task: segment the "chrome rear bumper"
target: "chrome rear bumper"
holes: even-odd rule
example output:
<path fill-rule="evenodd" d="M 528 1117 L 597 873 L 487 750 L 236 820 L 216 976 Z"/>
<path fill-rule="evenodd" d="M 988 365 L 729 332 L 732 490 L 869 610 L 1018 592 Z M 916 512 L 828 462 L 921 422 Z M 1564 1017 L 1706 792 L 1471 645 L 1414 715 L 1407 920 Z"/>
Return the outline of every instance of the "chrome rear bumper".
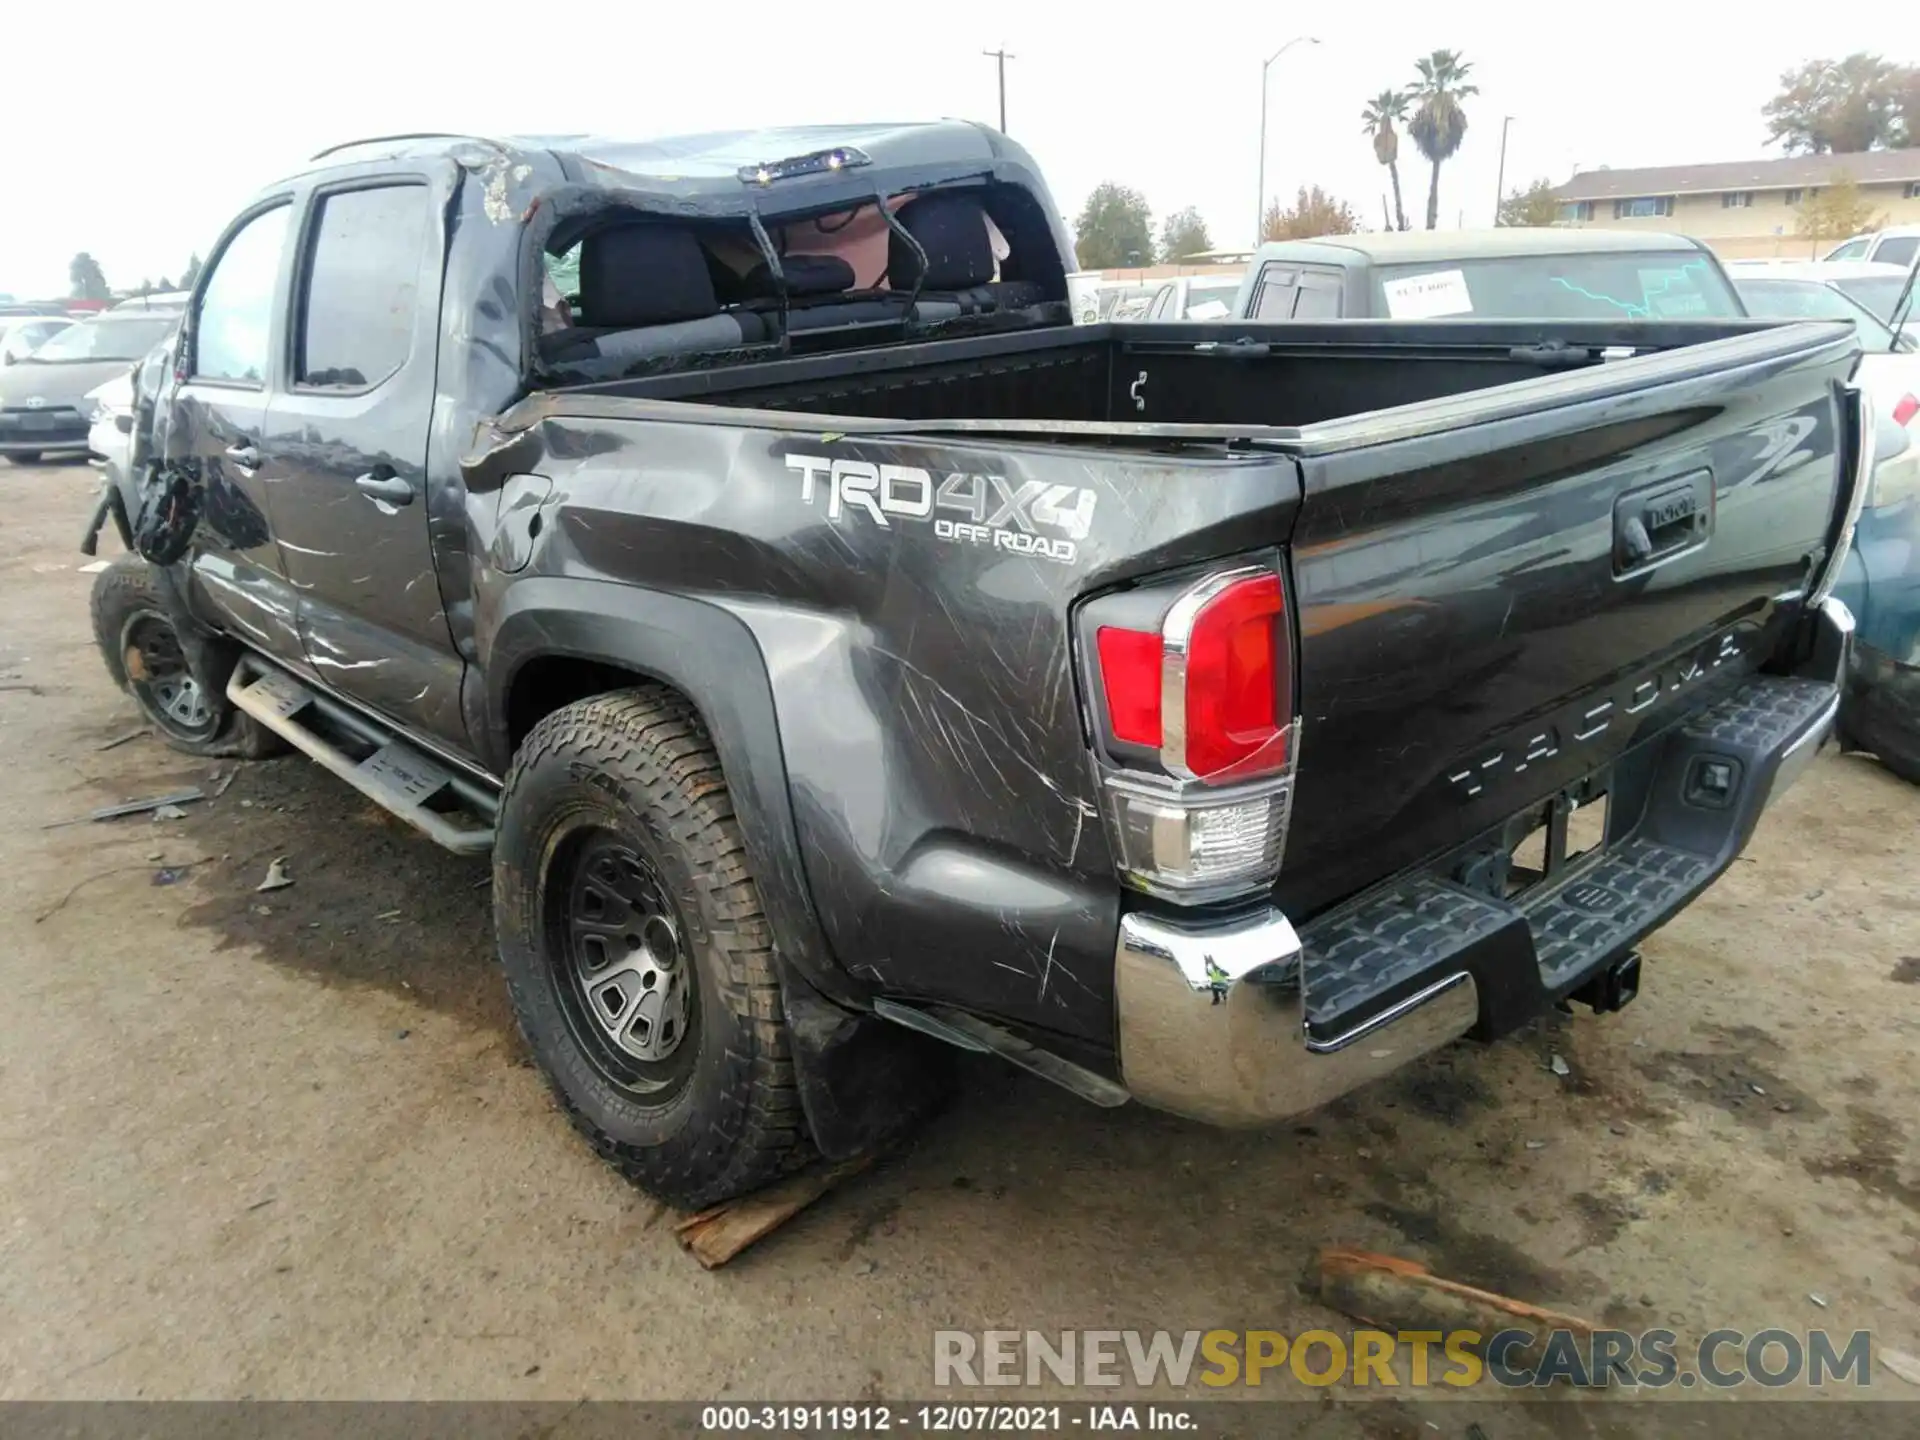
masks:
<path fill-rule="evenodd" d="M 1224 1126 L 1257 1126 L 1309 1111 L 1466 1033 L 1475 1023 L 1479 1008 L 1475 981 L 1463 970 L 1436 983 L 1350 1033 L 1326 1042 L 1308 1039 L 1301 978 L 1301 943 L 1287 919 L 1275 909 L 1223 924 L 1192 927 L 1134 913 L 1123 918 L 1115 966 L 1122 1077 L 1134 1098 L 1155 1108 Z"/>
<path fill-rule="evenodd" d="M 1275 908 L 1213 924 L 1139 911 L 1122 917 L 1116 951 L 1115 991 L 1121 1080 L 1132 1097 L 1152 1107 L 1220 1125 L 1258 1126 L 1311 1110 L 1470 1032 L 1497 1037 L 1629 952 L 1644 934 L 1684 907 L 1732 861 L 1761 811 L 1809 767 L 1833 727 L 1854 624 L 1844 604 L 1827 596 L 1811 610 L 1800 679 L 1754 679 L 1741 696 L 1692 717 L 1674 736 L 1648 742 L 1667 747 L 1648 821 L 1578 876 L 1592 883 L 1568 900 L 1568 887 L 1516 905 L 1467 892 L 1444 876 L 1418 878 L 1359 911 L 1340 933 L 1358 938 L 1418 934 L 1419 944 L 1380 955 L 1401 969 L 1376 976 L 1379 1001 L 1339 1013 L 1365 1017 L 1346 1025 L 1323 1014 L 1338 984 L 1318 957 L 1310 962 L 1291 922 Z M 1696 760 L 1722 760 L 1740 780 L 1738 792 L 1717 807 L 1701 808 L 1681 798 Z M 1314 923 L 1316 957 L 1355 942 L 1334 943 L 1324 916 Z M 1395 906 L 1418 913 L 1419 926 L 1397 926 Z M 1310 1027 L 1306 992 L 1311 975 L 1316 1009 Z M 1475 971 L 1488 977 L 1484 998 Z"/>

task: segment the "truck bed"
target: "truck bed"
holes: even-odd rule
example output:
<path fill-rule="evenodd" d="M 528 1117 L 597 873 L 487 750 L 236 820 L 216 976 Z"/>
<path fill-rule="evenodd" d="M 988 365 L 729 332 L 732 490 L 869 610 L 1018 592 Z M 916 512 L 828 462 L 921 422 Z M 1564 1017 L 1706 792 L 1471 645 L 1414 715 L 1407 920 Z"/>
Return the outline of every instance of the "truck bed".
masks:
<path fill-rule="evenodd" d="M 727 407 L 894 420 L 1149 426 L 1175 425 L 1296 428 L 1602 364 L 1602 351 L 1646 355 L 1783 329 L 1769 322 L 1577 323 L 1508 322 L 1265 324 L 1231 321 L 1199 324 L 1104 324 L 897 346 L 661 374 L 569 387 L 568 396 L 685 401 Z M 1145 386 L 1137 384 L 1143 363 L 1151 374 Z"/>
<path fill-rule="evenodd" d="M 506 412 L 466 470 L 467 488 L 487 516 L 546 513 L 544 571 L 699 598 L 737 618 L 767 661 L 795 816 L 824 930 L 835 951 L 871 957 L 862 976 L 888 993 L 926 997 L 1101 1047 L 1111 1043 L 1110 944 L 1119 900 L 1088 763 L 1072 619 L 1087 598 L 1226 557 L 1277 557 L 1289 585 L 1300 737 L 1291 822 L 1273 902 L 1309 927 L 1443 861 L 1459 873 L 1514 844 L 1553 806 L 1638 797 L 1631 758 L 1783 660 L 1812 584 L 1840 538 L 1853 445 L 1841 388 L 1859 352 L 1845 324 L 1343 324 L 1112 325 L 931 343 L 651 376 L 540 393 Z M 884 514 L 873 493 L 847 503 L 827 467 L 843 463 L 872 478 L 881 469 L 1075 499 L 1087 523 L 1072 539 L 1049 517 L 941 526 L 944 508 Z M 1654 550 L 1638 559 L 1621 550 L 1628 521 L 1644 521 Z"/>

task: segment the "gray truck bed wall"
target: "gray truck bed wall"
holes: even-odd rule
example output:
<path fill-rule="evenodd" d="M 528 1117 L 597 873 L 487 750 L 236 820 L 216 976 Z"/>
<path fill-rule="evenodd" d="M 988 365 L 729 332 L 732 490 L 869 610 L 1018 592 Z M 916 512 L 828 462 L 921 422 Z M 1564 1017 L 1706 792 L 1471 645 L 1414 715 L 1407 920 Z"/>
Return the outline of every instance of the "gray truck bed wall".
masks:
<path fill-rule="evenodd" d="M 1780 327 L 1777 322 L 1719 321 L 1648 323 L 1515 321 L 1274 323 L 1103 324 L 888 345 L 852 351 L 665 372 L 566 388 L 571 402 L 605 399 L 681 401 L 732 407 L 927 421 L 1025 421 L 1117 423 L 1130 427 L 1172 425 L 1300 427 L 1590 366 L 1600 350 L 1665 351 Z"/>

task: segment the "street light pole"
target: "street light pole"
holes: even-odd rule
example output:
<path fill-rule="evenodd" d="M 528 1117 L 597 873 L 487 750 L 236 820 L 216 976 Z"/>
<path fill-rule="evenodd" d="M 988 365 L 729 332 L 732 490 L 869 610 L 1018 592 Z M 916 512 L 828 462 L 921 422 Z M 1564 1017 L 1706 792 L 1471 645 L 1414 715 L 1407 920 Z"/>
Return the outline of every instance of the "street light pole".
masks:
<path fill-rule="evenodd" d="M 1006 87 L 1005 64 L 1008 59 L 1017 58 L 1005 50 L 1003 45 L 1000 49 L 983 51 L 984 56 L 996 59 L 998 75 L 999 129 L 1002 133 L 1006 133 Z"/>
<path fill-rule="evenodd" d="M 1313 36 L 1297 36 L 1288 40 L 1263 62 L 1261 76 L 1260 130 L 1259 143 L 1259 200 L 1256 218 L 1255 245 L 1261 243 L 1266 209 L 1265 178 L 1265 163 L 1267 132 L 1268 79 L 1270 68 L 1287 50 L 1300 43 L 1317 45 L 1321 42 Z"/>
<path fill-rule="evenodd" d="M 1508 115 L 1503 120 L 1502 136 L 1496 184 L 1496 210 L 1494 220 L 1495 228 L 1500 226 L 1501 207 L 1504 203 L 1504 169 L 1506 157 L 1508 129 L 1514 116 Z"/>

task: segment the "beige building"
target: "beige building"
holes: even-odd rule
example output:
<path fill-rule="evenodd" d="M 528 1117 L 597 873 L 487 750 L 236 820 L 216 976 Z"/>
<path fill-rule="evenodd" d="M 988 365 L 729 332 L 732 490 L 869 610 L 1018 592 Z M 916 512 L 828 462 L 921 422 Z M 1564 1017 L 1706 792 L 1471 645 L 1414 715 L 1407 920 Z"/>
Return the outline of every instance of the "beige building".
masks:
<path fill-rule="evenodd" d="M 1724 258 L 1780 257 L 1809 258 L 1835 247 L 1839 239 L 1814 241 L 1795 233 L 1801 202 L 1842 173 L 1853 180 L 1878 223 L 1920 224 L 1920 148 L 1652 168 L 1582 171 L 1554 191 L 1563 225 L 1676 232 L 1704 240 Z"/>

